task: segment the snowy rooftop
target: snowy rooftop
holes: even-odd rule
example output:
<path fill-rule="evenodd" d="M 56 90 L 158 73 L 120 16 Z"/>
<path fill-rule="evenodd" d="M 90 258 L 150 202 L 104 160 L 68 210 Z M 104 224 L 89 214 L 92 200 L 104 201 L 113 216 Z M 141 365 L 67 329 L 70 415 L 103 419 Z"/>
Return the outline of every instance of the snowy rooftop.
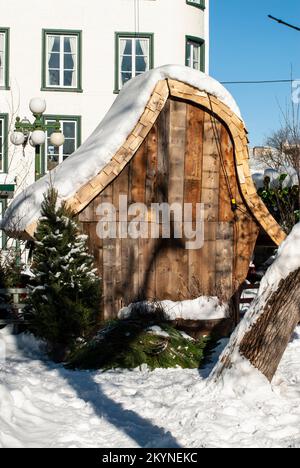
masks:
<path fill-rule="evenodd" d="M 241 119 L 239 108 L 230 93 L 218 82 L 205 74 L 187 67 L 175 65 L 168 65 L 150 71 L 128 82 L 121 91 L 110 110 L 100 124 L 82 146 L 60 165 L 52 171 L 18 195 L 9 207 L 1 224 L 1 228 L 10 231 L 24 231 L 30 225 L 38 220 L 43 196 L 51 183 L 58 191 L 59 200 L 69 200 L 81 187 L 98 174 L 111 159 L 122 145 L 139 120 L 156 85 L 159 81 L 168 78 L 180 81 L 213 95 L 229 107 Z"/>

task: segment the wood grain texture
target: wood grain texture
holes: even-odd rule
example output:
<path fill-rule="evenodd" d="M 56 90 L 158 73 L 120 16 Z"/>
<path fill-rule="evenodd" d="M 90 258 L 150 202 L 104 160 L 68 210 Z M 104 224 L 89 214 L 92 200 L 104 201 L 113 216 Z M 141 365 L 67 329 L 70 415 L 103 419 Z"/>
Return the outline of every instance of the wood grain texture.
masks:
<path fill-rule="evenodd" d="M 153 203 L 177 204 L 184 214 L 185 203 L 192 204 L 193 228 L 196 221 L 196 204 L 204 203 L 204 244 L 201 249 L 189 250 L 185 249 L 187 238 L 178 239 L 174 237 L 175 225 L 171 215 L 170 239 L 142 239 L 106 239 L 97 243 L 90 241 L 97 262 L 103 262 L 98 267 L 103 279 L 104 303 L 104 318 L 114 318 L 121 307 L 140 300 L 182 300 L 195 298 L 201 295 L 218 296 L 224 300 L 229 300 L 247 274 L 258 231 L 257 223 L 244 201 L 237 174 L 233 141 L 225 125 L 208 111 L 199 106 L 177 99 L 169 99 L 143 143 L 119 175 L 80 214 L 80 221 L 92 240 L 97 220 L 96 210 L 99 203 L 112 200 L 118 208 L 120 195 L 128 195 L 128 208 L 133 203 L 145 203 L 150 214 L 147 226 L 149 234 L 153 224 L 158 227 L 160 236 L 163 228 L 162 219 L 156 220 L 151 209 Z M 231 197 L 236 198 L 240 210 L 234 214 L 231 208 Z"/>
<path fill-rule="evenodd" d="M 246 277 L 260 226 L 264 228 L 273 240 L 279 245 L 286 237 L 257 194 L 250 175 L 247 132 L 242 121 L 224 104 L 216 98 L 183 83 L 168 79 L 158 83 L 135 127 L 109 163 L 71 198 L 67 201 L 89 236 L 89 246 L 94 255 L 99 272 L 103 279 L 103 318 L 115 317 L 119 308 L 133 301 L 144 299 L 164 299 L 181 300 L 204 295 L 218 295 L 228 301 Z M 205 241 L 202 249 L 186 251 L 185 246 L 186 239 L 134 239 L 98 239 L 95 233 L 98 220 L 96 212 L 99 203 L 112 200 L 116 207 L 119 194 L 128 195 L 128 206 L 134 203 L 145 203 L 150 214 L 151 203 L 176 203 L 183 207 L 185 202 L 193 204 L 193 217 L 195 222 L 196 204 L 202 202 L 205 207 Z M 33 236 L 36 225 L 32 224 L 26 228 L 27 237 Z M 231 202 L 232 197 L 237 201 L 238 210 L 233 213 Z M 150 215 L 148 230 L 154 221 Z"/>

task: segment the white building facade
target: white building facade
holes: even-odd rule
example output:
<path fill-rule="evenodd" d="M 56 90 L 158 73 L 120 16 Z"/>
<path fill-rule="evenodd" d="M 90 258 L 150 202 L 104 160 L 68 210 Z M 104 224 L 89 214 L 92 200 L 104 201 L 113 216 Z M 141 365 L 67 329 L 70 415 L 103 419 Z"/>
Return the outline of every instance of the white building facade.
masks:
<path fill-rule="evenodd" d="M 27 0 L 26 4 L 21 5 L 19 0 L 0 0 L 0 217 L 8 202 L 6 194 L 13 190 L 15 195 L 32 183 L 35 179 L 60 163 L 74 151 L 93 131 L 111 106 L 119 90 L 129 79 L 152 68 L 167 64 L 184 64 L 208 73 L 209 67 L 209 0 L 53 0 L 46 2 Z M 58 118 L 65 137 L 65 144 L 58 149 L 49 144 L 49 133 L 37 163 L 35 155 L 35 149 L 28 144 L 24 147 L 15 147 L 10 143 L 9 136 L 14 127 L 16 117 L 27 118 L 32 121 L 33 117 L 28 107 L 30 99 L 37 96 L 44 98 L 48 104 L 43 118 L 47 124 Z"/>

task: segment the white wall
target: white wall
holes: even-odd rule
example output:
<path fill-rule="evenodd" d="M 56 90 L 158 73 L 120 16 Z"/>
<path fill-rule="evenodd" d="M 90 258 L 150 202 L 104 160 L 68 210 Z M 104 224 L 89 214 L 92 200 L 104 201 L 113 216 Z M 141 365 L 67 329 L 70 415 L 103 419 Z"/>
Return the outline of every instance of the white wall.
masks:
<path fill-rule="evenodd" d="M 10 27 L 10 91 L 0 90 L 0 113 L 11 112 L 12 107 L 21 117 L 31 117 L 27 104 L 32 96 L 43 96 L 48 104 L 46 112 L 50 114 L 75 115 L 82 115 L 82 141 L 87 138 L 106 113 L 116 96 L 113 92 L 115 72 L 115 31 L 154 33 L 154 67 L 170 63 L 185 64 L 185 36 L 189 35 L 206 39 L 206 69 L 208 73 L 209 39 L 209 24 L 208 19 L 209 1 L 206 0 L 207 7 L 205 11 L 187 4 L 185 0 L 139 0 L 139 18 L 135 14 L 135 6 L 138 2 L 133 0 L 51 0 L 42 2 L 38 0 L 27 0 L 24 4 L 18 0 L 0 0 L 0 27 Z M 83 37 L 82 67 L 82 81 L 83 93 L 57 92 L 41 92 L 42 46 L 42 28 L 47 29 L 74 29 L 82 30 Z M 34 181 L 34 151 L 30 148 L 26 148 L 25 155 L 18 149 L 18 157 L 14 156 L 9 172 L 9 177 L 0 174 L 0 182 L 7 181 L 17 176 L 20 189 Z M 24 177 L 28 171 L 28 177 Z"/>

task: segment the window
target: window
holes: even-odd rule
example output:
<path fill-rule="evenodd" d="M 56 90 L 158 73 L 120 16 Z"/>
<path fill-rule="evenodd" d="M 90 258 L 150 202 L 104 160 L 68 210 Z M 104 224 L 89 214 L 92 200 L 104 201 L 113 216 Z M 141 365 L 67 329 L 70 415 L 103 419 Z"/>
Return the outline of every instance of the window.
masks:
<path fill-rule="evenodd" d="M 8 167 L 7 169 L 8 160 L 7 162 L 8 150 L 8 143 L 7 139 L 8 135 L 8 115 L 6 114 L 0 114 L 0 172 L 7 172 Z"/>
<path fill-rule="evenodd" d="M 197 7 L 201 9 L 205 9 L 205 0 L 186 0 L 186 3 L 193 6 Z"/>
<path fill-rule="evenodd" d="M 2 88 L 8 89 L 9 87 L 9 29 L 5 28 L 0 28 L 0 88 L 4 89 Z"/>
<path fill-rule="evenodd" d="M 131 79 L 153 68 L 153 34 L 144 34 L 122 33 L 116 33 L 116 77 L 115 90 L 117 92 Z"/>
<path fill-rule="evenodd" d="M 56 31 L 49 31 L 43 30 L 43 78 L 42 89 L 47 90 L 72 91 L 81 91 L 81 31 L 66 31 L 62 32 Z"/>
<path fill-rule="evenodd" d="M 186 39 L 186 66 L 205 72 L 205 43 L 203 39 L 188 36 Z"/>
<path fill-rule="evenodd" d="M 45 173 L 51 170 L 59 164 L 61 163 L 69 156 L 80 146 L 81 142 L 81 117 L 77 116 L 58 116 L 59 120 L 61 124 L 61 129 L 65 137 L 65 144 L 58 148 L 51 145 L 50 140 L 50 136 L 56 130 L 52 129 L 47 131 L 47 138 L 45 146 L 44 159 L 42 170 L 44 174 Z M 56 121 L 53 116 L 45 116 L 45 123 L 55 123 Z"/>

